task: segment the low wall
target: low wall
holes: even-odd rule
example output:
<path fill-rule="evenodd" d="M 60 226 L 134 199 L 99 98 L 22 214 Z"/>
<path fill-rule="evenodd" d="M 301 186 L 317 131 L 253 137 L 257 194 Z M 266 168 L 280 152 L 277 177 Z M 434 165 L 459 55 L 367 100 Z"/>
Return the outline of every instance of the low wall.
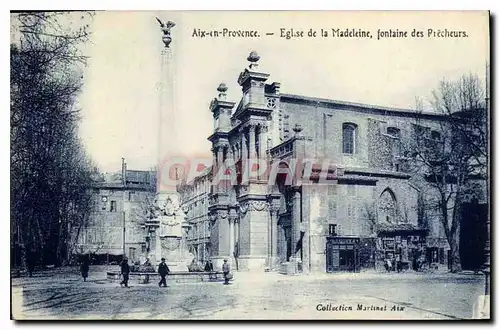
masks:
<path fill-rule="evenodd" d="M 222 272 L 171 272 L 167 277 L 167 282 L 183 283 L 194 282 L 224 282 L 224 277 Z M 135 272 L 131 272 L 129 275 L 129 281 L 135 281 L 141 284 L 145 284 L 156 281 L 159 282 L 160 278 L 159 273 Z M 120 272 L 112 271 L 107 273 L 107 279 L 118 283 L 121 281 L 121 277 Z"/>

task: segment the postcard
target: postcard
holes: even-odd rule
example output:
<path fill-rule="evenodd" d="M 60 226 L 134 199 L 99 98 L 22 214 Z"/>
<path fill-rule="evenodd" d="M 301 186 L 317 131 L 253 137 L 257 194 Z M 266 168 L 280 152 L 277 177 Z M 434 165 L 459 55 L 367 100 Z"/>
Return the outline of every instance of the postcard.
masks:
<path fill-rule="evenodd" d="M 11 318 L 17 320 L 445 320 L 490 319 L 490 13 L 486 11 L 75 11 L 71 12 L 11 12 L 11 72 Z"/>

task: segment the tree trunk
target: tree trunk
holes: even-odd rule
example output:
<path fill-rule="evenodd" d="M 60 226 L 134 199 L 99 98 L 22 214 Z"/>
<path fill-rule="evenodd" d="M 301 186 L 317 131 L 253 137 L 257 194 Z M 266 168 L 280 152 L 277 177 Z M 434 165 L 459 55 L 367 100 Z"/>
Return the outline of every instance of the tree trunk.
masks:
<path fill-rule="evenodd" d="M 454 273 L 462 271 L 459 249 L 460 235 L 460 209 L 462 199 L 461 198 L 461 192 L 459 191 L 455 200 L 453 209 L 452 220 L 449 243 L 450 245 L 451 270 Z"/>
<path fill-rule="evenodd" d="M 453 234 L 452 238 L 449 242 L 450 248 L 451 268 L 450 272 L 455 273 L 462 271 L 461 264 L 459 250 L 459 240 L 458 236 L 457 232 Z"/>

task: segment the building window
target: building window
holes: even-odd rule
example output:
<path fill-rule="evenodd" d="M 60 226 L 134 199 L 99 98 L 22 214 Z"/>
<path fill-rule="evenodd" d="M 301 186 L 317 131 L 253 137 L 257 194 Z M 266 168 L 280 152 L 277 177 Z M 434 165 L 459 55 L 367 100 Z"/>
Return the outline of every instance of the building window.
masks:
<path fill-rule="evenodd" d="M 337 234 L 337 225 L 335 224 L 329 224 L 329 235 L 332 236 L 336 236 Z"/>
<path fill-rule="evenodd" d="M 116 212 L 116 201 L 111 201 L 110 208 L 110 212 Z"/>
<path fill-rule="evenodd" d="M 387 129 L 387 133 L 392 139 L 391 144 L 392 160 L 392 164 L 393 170 L 398 171 L 399 171 L 399 158 L 401 154 L 401 148 L 400 131 L 398 128 L 392 127 L 388 127 Z"/>
<path fill-rule="evenodd" d="M 355 124 L 349 123 L 344 123 L 343 126 L 343 153 L 348 154 L 354 154 L 355 152 L 356 133 L 357 127 Z"/>
<path fill-rule="evenodd" d="M 395 138 L 399 139 L 400 135 L 400 130 L 398 128 L 394 127 L 388 127 L 387 130 L 387 134 L 394 138 Z"/>
<path fill-rule="evenodd" d="M 328 195 L 331 196 L 336 196 L 337 194 L 337 186 L 335 185 L 332 185 L 328 186 Z"/>
<path fill-rule="evenodd" d="M 437 141 L 441 140 L 441 133 L 437 131 L 433 131 L 435 130 L 431 131 L 431 139 Z"/>
<path fill-rule="evenodd" d="M 380 198 L 378 207 L 379 207 L 378 213 L 381 221 L 390 224 L 398 223 L 397 218 L 397 204 L 396 199 L 394 193 L 390 189 L 386 189 L 381 195 Z"/>
<path fill-rule="evenodd" d="M 355 197 L 356 195 L 356 186 L 354 185 L 348 185 L 347 188 L 347 195 L 351 197 Z"/>
<path fill-rule="evenodd" d="M 335 200 L 331 200 L 331 198 L 328 202 L 328 209 L 329 217 L 330 217 L 335 219 L 337 216 L 337 204 Z"/>
<path fill-rule="evenodd" d="M 355 218 L 356 216 L 356 212 L 355 205 L 353 203 L 349 202 L 347 206 L 347 217 L 350 218 Z"/>

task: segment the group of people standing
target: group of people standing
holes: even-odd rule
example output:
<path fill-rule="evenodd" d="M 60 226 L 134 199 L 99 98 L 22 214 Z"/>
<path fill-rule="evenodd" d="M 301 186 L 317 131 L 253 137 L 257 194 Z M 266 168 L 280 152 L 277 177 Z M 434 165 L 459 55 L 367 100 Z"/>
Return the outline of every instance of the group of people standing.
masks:
<path fill-rule="evenodd" d="M 122 261 L 120 265 L 120 273 L 122 280 L 120 283 L 120 287 L 128 287 L 128 284 L 130 272 L 130 267 L 128 263 L 128 259 L 125 257 Z M 160 276 L 160 280 L 158 284 L 159 287 L 167 287 L 166 277 L 170 272 L 170 270 L 166 263 L 165 258 L 161 258 L 161 261 L 158 267 L 158 272 Z M 232 277 L 230 273 L 230 267 L 226 258 L 223 263 L 222 268 L 224 276 L 224 284 L 229 284 L 229 281 Z M 89 271 L 89 261 L 87 258 L 83 258 L 80 269 L 83 280 L 86 281 Z M 213 272 L 214 268 L 211 261 L 207 261 L 204 270 L 208 272 Z"/>
<path fill-rule="evenodd" d="M 161 261 L 158 267 L 158 272 L 161 278 L 159 283 L 158 284 L 159 287 L 167 287 L 166 278 L 166 276 L 170 273 L 170 269 L 168 267 L 166 263 L 165 258 L 161 258 Z M 130 272 L 130 266 L 129 268 L 127 257 L 126 259 L 125 257 L 120 266 L 121 270 L 120 271 L 122 277 L 122 281 L 120 282 L 120 286 L 128 287 L 129 276 Z"/>
<path fill-rule="evenodd" d="M 227 259 L 224 259 L 224 262 L 222 266 L 222 269 L 224 277 L 224 283 L 225 285 L 229 284 L 229 281 L 232 277 L 230 273 L 230 267 Z M 207 272 L 214 272 L 214 268 L 213 264 L 211 260 L 208 260 L 205 264 L 204 271 Z"/>

